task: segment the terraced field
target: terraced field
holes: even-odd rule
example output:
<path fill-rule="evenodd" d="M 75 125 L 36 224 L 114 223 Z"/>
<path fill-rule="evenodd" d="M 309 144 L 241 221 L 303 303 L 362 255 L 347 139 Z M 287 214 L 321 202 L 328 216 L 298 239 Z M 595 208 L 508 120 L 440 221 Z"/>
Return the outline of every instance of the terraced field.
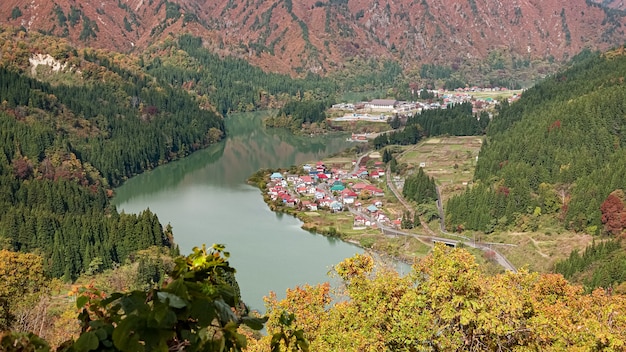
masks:
<path fill-rule="evenodd" d="M 409 147 L 399 158 L 398 162 L 407 164 L 413 167 L 417 168 L 421 166 L 427 174 L 435 179 L 440 188 L 444 202 L 451 196 L 459 192 L 462 192 L 465 188 L 472 180 L 478 154 L 482 145 L 482 141 L 481 137 L 473 136 L 467 137 L 441 137 L 429 139 L 417 145 Z"/>

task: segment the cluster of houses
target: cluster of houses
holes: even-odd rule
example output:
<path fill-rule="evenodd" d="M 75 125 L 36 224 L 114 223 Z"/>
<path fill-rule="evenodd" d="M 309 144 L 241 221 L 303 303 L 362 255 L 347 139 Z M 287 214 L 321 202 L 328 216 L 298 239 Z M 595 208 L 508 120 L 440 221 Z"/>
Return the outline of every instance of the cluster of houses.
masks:
<path fill-rule="evenodd" d="M 509 89 L 505 87 L 485 87 L 471 86 L 473 87 L 469 87 L 457 88 L 453 91 L 458 92 L 493 92 L 504 91 L 508 91 Z M 445 90 L 441 89 L 440 88 L 439 92 L 445 92 Z"/>
<path fill-rule="evenodd" d="M 486 102 L 492 104 L 497 102 L 489 100 L 477 100 L 468 94 L 458 93 L 442 94 L 442 102 L 437 101 L 431 102 L 411 102 L 382 99 L 375 99 L 369 102 L 354 104 L 348 104 L 344 103 L 332 105 L 332 108 L 338 110 L 346 110 L 354 112 L 335 119 L 338 120 L 352 120 L 356 119 L 363 120 L 372 120 L 387 121 L 388 116 L 383 114 L 377 115 L 369 115 L 366 113 L 355 113 L 354 111 L 362 111 L 398 114 L 405 114 L 420 113 L 421 111 L 433 109 L 445 109 L 450 104 L 460 103 L 468 101 L 473 103 L 477 101 L 481 101 L 480 106 L 484 106 Z"/>
<path fill-rule="evenodd" d="M 390 226 L 399 226 L 399 221 L 392 221 L 382 212 L 384 191 L 374 184 L 385 174 L 384 163 L 376 162 L 373 168 L 360 167 L 351 172 L 336 168 L 327 168 L 322 161 L 315 165 L 303 165 L 303 174 L 292 174 L 276 172 L 270 175 L 270 181 L 267 185 L 267 193 L 272 201 L 281 201 L 284 206 L 297 208 L 306 211 L 321 211 L 340 212 L 350 208 L 359 214 L 354 217 L 354 228 L 369 227 L 375 227 L 379 222 Z"/>
<path fill-rule="evenodd" d="M 338 110 L 401 113 L 419 112 L 430 109 L 445 109 L 449 104 L 453 104 L 467 102 L 471 102 L 474 108 L 475 113 L 480 111 L 490 106 L 498 103 L 498 101 L 488 97 L 483 99 L 474 97 L 472 93 L 478 92 L 497 91 L 506 91 L 509 89 L 496 87 L 492 88 L 467 87 L 465 88 L 459 88 L 453 91 L 439 90 L 429 90 L 437 99 L 443 102 L 417 102 L 401 101 L 390 99 L 376 99 L 366 102 L 360 102 L 355 104 L 347 103 L 339 103 L 332 106 L 332 109 Z M 510 103 L 519 99 L 521 95 L 515 94 L 508 99 Z"/>
<path fill-rule="evenodd" d="M 490 97 L 482 98 L 476 98 L 470 93 L 462 92 L 450 93 L 446 93 L 441 95 L 443 103 L 439 106 L 433 108 L 444 108 L 450 104 L 454 104 L 468 102 L 472 104 L 473 109 L 473 113 L 477 113 L 491 106 L 494 106 L 500 102 Z M 520 99 L 521 95 L 515 94 L 508 98 L 507 99 L 510 104 L 511 103 Z"/>

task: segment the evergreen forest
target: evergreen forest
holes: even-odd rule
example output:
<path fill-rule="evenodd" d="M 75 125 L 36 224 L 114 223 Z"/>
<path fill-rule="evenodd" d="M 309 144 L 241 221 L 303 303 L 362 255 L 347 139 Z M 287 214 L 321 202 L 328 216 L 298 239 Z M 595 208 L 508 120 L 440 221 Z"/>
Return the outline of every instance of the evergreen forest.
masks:
<path fill-rule="evenodd" d="M 258 109 L 277 108 L 286 101 L 304 96 L 305 92 L 312 97 L 325 100 L 339 89 L 337 83 L 310 73 L 305 79 L 295 79 L 283 74 L 267 73 L 243 60 L 229 57 L 221 58 L 202 47 L 202 38 L 182 34 L 178 40 L 165 42 L 144 53 L 143 63 L 147 72 L 166 84 L 186 88 L 207 99 L 220 113 L 225 114 L 232 111 L 252 111 Z"/>
<path fill-rule="evenodd" d="M 408 117 L 405 127 L 401 130 L 378 135 L 373 141 L 373 145 L 377 150 L 389 145 L 408 145 L 415 144 L 425 137 L 443 135 L 462 136 L 483 135 L 490 122 L 488 114 L 484 112 L 477 116 L 473 115 L 471 103 L 468 102 L 459 104 L 452 104 L 444 109 L 431 109 L 425 110 L 418 114 Z"/>
<path fill-rule="evenodd" d="M 110 204 L 111 187 L 118 185 L 126 178 L 189 153 L 219 139 L 211 140 L 212 129 L 219 137 L 223 132 L 222 118 L 214 112 L 200 109 L 191 96 L 181 90 L 152 86 L 145 77 L 109 82 L 95 80 L 79 85 L 51 84 L 34 79 L 22 72 L 0 68 L 0 121 L 2 142 L 0 146 L 0 189 L 3 212 L 0 216 L 0 235 L 4 248 L 41 253 L 46 259 L 45 268 L 48 275 L 72 280 L 96 261 L 102 270 L 125 260 L 132 252 L 154 245 L 174 248 L 170 232 L 166 233 L 155 214 L 147 210 L 138 215 L 120 214 Z M 97 58 L 83 58 L 87 63 Z"/>
<path fill-rule="evenodd" d="M 626 169 L 626 132 L 626 88 L 623 77 L 626 73 L 626 59 L 621 48 L 604 54 L 588 55 L 567 69 L 526 90 L 519 101 L 510 105 L 504 100 L 500 105 L 498 114 L 488 126 L 485 141 L 478 158 L 473 186 L 463 194 L 448 201 L 446 211 L 446 221 L 448 229 L 464 229 L 488 232 L 522 225 L 530 215 L 550 215 L 558 218 L 564 228 L 594 234 L 619 233 L 625 226 L 615 220 L 622 211 L 624 199 L 622 189 L 626 188 L 626 181 L 623 176 Z M 614 191 L 618 195 L 609 198 Z"/>
<path fill-rule="evenodd" d="M 421 204 L 435 201 L 438 197 L 435 182 L 435 180 L 424 173 L 423 168 L 419 168 L 417 173 L 414 174 L 407 177 L 402 192 L 404 197 L 416 202 L 417 204 Z"/>
<path fill-rule="evenodd" d="M 626 255 L 623 250 L 620 239 L 606 241 L 592 244 L 581 253 L 578 251 L 571 252 L 568 258 L 557 263 L 555 267 L 555 271 L 561 274 L 567 279 L 573 282 L 580 282 L 588 290 L 592 290 L 598 287 L 606 287 L 621 292 L 626 286 Z"/>

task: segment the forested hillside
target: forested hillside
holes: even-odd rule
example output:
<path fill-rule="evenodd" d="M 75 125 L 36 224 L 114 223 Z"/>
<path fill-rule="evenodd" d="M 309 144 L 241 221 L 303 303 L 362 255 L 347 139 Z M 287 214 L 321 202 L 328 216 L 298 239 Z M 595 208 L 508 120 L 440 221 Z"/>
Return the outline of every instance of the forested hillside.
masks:
<path fill-rule="evenodd" d="M 451 199 L 447 206 L 447 226 L 451 229 L 462 228 L 489 232 L 523 223 L 525 216 L 547 214 L 558 217 L 565 228 L 592 233 L 616 232 L 607 225 L 623 228 L 623 224 L 607 224 L 607 219 L 622 211 L 619 207 L 603 211 L 601 207 L 611 192 L 626 188 L 626 180 L 623 176 L 626 170 L 626 86 L 624 80 L 626 73 L 626 58 L 624 48 L 601 54 L 593 54 L 582 57 L 571 68 L 553 76 L 525 92 L 519 102 L 510 105 L 503 103 L 499 113 L 489 127 L 486 140 L 478 159 L 474 185 L 464 195 Z"/>
<path fill-rule="evenodd" d="M 156 215 L 147 210 L 138 215 L 120 214 L 110 205 L 111 187 L 118 185 L 125 179 L 218 141 L 224 133 L 222 117 L 210 109 L 201 109 L 197 101 L 185 91 L 158 83 L 143 72 L 126 57 L 102 51 L 86 50 L 79 52 L 56 39 L 39 35 L 29 36 L 20 31 L 2 31 L 4 52 L 0 68 L 0 202 L 3 210 L 0 215 L 0 238 L 3 248 L 19 251 L 38 252 L 45 258 L 45 269 L 50 276 L 71 280 L 88 269 L 103 270 L 123 261 L 133 252 L 153 245 L 173 247 L 171 230 L 166 232 Z"/>
<path fill-rule="evenodd" d="M 559 273 L 572 282 L 583 284 L 586 289 L 590 291 L 598 287 L 608 288 L 615 292 L 622 293 L 626 292 L 626 253 L 623 249 L 620 239 L 617 239 L 598 243 L 594 243 L 588 247 L 581 253 L 578 251 L 573 251 L 568 258 L 556 264 L 555 271 Z"/>
<path fill-rule="evenodd" d="M 540 76 L 554 71 L 559 64 L 566 61 L 584 48 L 605 49 L 623 42 L 626 13 L 621 6 L 600 0 L 574 0 L 565 2 L 558 0 L 530 1 L 513 0 L 505 3 L 499 0 L 388 0 L 374 1 L 352 0 L 251 1 L 247 0 L 124 0 L 114 1 L 36 0 L 5 0 L 0 3 L 0 22 L 23 28 L 30 32 L 40 32 L 60 36 L 79 46 L 105 48 L 123 52 L 141 53 L 154 44 L 186 32 L 203 38 L 204 45 L 220 57 L 239 57 L 267 71 L 287 73 L 304 77 L 310 72 L 324 75 L 353 74 L 361 66 L 366 73 L 370 64 L 390 60 L 413 74 L 412 81 L 424 84 L 437 81 L 437 85 L 461 80 L 469 84 L 506 86 L 535 81 Z"/>
<path fill-rule="evenodd" d="M 334 94 L 338 87 L 336 83 L 313 74 L 309 74 L 306 79 L 294 79 L 284 74 L 267 73 L 241 59 L 221 58 L 203 47 L 201 38 L 185 34 L 174 40 L 169 40 L 154 46 L 142 54 L 142 60 L 148 73 L 158 78 L 164 83 L 185 88 L 204 98 L 224 114 L 231 111 L 251 111 L 261 108 L 277 108 L 290 98 L 301 98 L 305 96 L 325 99 L 330 94 Z"/>

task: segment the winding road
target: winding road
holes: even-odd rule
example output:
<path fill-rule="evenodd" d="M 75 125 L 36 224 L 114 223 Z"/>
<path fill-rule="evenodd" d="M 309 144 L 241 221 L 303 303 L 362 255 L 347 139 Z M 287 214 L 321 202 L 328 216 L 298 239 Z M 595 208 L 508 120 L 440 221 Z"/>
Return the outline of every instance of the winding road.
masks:
<path fill-rule="evenodd" d="M 356 174 L 358 171 L 360 167 L 361 162 L 364 157 L 367 156 L 367 153 L 360 155 L 356 162 L 352 171 L 352 174 Z"/>

